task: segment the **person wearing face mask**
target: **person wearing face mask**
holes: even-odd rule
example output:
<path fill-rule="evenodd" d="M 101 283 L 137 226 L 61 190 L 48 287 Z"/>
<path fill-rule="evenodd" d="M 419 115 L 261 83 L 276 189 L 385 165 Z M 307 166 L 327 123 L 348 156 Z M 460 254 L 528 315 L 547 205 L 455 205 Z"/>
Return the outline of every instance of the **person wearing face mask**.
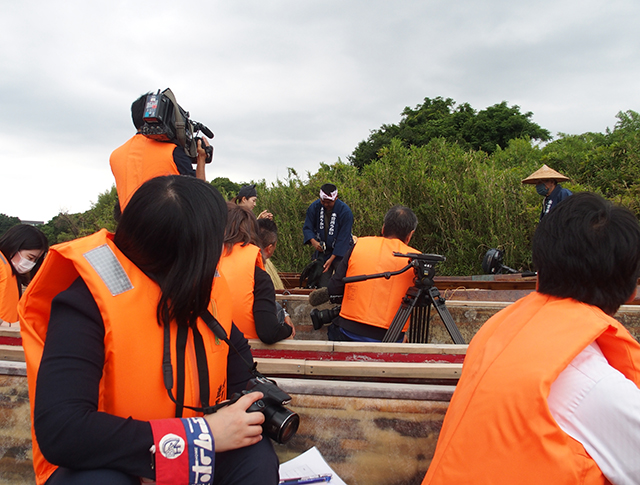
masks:
<path fill-rule="evenodd" d="M 572 195 L 571 191 L 561 186 L 558 182 L 567 181 L 570 179 L 544 164 L 541 168 L 530 175 L 521 182 L 527 184 L 535 185 L 537 193 L 544 198 L 540 216 L 540 220 L 559 204 L 562 201 Z"/>
<path fill-rule="evenodd" d="M 30 274 L 45 253 L 48 249 L 48 242 L 45 235 L 38 229 L 29 225 L 21 224 L 11 227 L 0 239 L 0 320 L 11 324 L 18 321 L 17 305 L 22 293 L 22 286 L 27 284 L 30 280 Z"/>

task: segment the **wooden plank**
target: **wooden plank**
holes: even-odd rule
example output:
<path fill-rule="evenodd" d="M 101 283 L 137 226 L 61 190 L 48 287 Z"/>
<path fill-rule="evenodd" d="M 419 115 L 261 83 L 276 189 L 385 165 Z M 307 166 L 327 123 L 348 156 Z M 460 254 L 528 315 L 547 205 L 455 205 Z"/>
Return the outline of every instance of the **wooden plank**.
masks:
<path fill-rule="evenodd" d="M 25 362 L 23 347 L 16 345 L 0 345 L 0 360 L 20 362 Z"/>
<path fill-rule="evenodd" d="M 26 363 L 22 362 L 10 361 L 4 360 L 0 360 L 0 375 L 26 376 Z"/>
<path fill-rule="evenodd" d="M 259 371 L 269 376 L 286 375 L 296 375 L 325 377 L 361 377 L 399 379 L 459 379 L 463 364 L 453 363 L 398 363 L 323 361 L 287 359 L 271 359 L 255 358 Z"/>
<path fill-rule="evenodd" d="M 286 392 L 290 394 L 324 396 L 354 397 L 380 399 L 400 399 L 424 401 L 449 401 L 455 389 L 454 385 L 445 385 L 394 383 L 330 380 L 295 378 L 278 378 L 277 385 Z"/>
<path fill-rule="evenodd" d="M 355 342 L 334 342 L 334 352 L 349 352 L 353 353 L 364 352 L 379 352 L 405 354 L 449 354 L 462 355 L 466 354 L 468 345 L 452 344 L 421 344 L 399 343 Z"/>
<path fill-rule="evenodd" d="M 468 345 L 445 344 L 420 344 L 398 343 L 342 342 L 325 341 L 321 340 L 284 340 L 274 344 L 266 344 L 256 339 L 250 339 L 249 343 L 252 349 L 269 350 L 296 351 L 336 352 L 351 353 L 369 353 L 376 352 L 380 353 L 415 354 L 440 354 L 465 355 Z"/>
<path fill-rule="evenodd" d="M 301 359 L 271 359 L 255 358 L 254 360 L 257 364 L 258 371 L 268 376 L 277 375 L 298 375 L 303 376 L 305 373 L 306 361 Z"/>
<path fill-rule="evenodd" d="M 18 324 L 13 324 L 13 326 L 8 326 L 8 324 L 4 323 L 4 324 L 0 326 L 0 336 L 10 337 L 14 337 L 19 338 L 20 336 L 20 329 Z"/>
<path fill-rule="evenodd" d="M 391 378 L 436 379 L 459 379 L 463 364 L 419 363 L 382 363 L 360 362 L 344 362 L 306 361 L 305 375 L 345 377 L 368 377 Z"/>
<path fill-rule="evenodd" d="M 333 352 L 334 348 L 334 342 L 323 340 L 283 340 L 273 344 L 266 344 L 258 339 L 248 339 L 251 349 L 269 350 L 302 351 Z"/>

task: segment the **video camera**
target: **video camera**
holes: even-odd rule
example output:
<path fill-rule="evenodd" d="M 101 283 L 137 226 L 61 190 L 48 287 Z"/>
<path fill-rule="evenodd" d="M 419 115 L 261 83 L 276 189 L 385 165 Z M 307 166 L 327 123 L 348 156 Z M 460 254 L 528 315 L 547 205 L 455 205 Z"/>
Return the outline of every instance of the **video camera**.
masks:
<path fill-rule="evenodd" d="M 314 330 L 318 330 L 324 326 L 331 323 L 340 313 L 341 309 L 341 305 L 337 305 L 329 309 L 319 310 L 315 308 L 310 312 L 310 316 Z M 331 295 L 332 303 L 337 303 L 332 299 L 337 297 Z"/>
<path fill-rule="evenodd" d="M 197 157 L 197 141 L 201 138 L 196 135 L 200 131 L 209 138 L 213 138 L 214 134 L 203 124 L 189 119 L 189 113 L 178 104 L 171 90 L 168 88 L 163 91 L 146 95 L 141 133 L 145 136 L 158 141 L 175 143 L 183 148 L 188 156 L 194 159 Z M 211 163 L 213 154 L 213 147 L 202 144 L 206 152 L 206 163 Z"/>
<path fill-rule="evenodd" d="M 404 257 L 408 258 L 408 264 L 403 268 L 397 271 L 393 271 L 370 275 L 360 275 L 343 278 L 344 283 L 351 283 L 378 278 L 383 278 L 387 279 L 413 268 L 415 276 L 414 280 L 415 284 L 423 286 L 433 286 L 433 279 L 435 275 L 435 264 L 447 260 L 444 256 L 433 254 L 412 253 L 404 254 L 397 252 L 393 252 L 394 257 Z M 325 325 L 330 324 L 340 313 L 341 309 L 341 305 L 337 305 L 332 308 L 321 310 L 315 308 L 310 312 L 310 316 L 314 330 L 319 330 Z M 313 306 L 317 306 L 328 301 L 332 303 L 337 304 L 342 302 L 343 295 L 329 295 L 327 288 L 321 288 L 311 293 L 309 297 L 309 303 Z"/>

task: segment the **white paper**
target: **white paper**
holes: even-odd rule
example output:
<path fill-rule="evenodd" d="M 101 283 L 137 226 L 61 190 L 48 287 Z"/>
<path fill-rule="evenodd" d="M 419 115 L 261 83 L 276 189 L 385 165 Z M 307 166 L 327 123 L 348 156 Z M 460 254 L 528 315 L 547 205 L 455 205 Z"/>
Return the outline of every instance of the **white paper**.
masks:
<path fill-rule="evenodd" d="M 323 482 L 333 485 L 347 485 L 333 470 L 324 459 L 318 449 L 314 446 L 300 455 L 280 465 L 279 474 L 280 472 L 280 479 L 312 476 L 329 473 L 333 476 L 329 482 Z"/>

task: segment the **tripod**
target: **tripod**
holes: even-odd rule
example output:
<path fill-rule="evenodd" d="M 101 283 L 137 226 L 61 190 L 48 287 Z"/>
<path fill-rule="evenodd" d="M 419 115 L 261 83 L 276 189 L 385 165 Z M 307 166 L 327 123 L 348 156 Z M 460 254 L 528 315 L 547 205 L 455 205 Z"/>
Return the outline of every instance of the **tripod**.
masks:
<path fill-rule="evenodd" d="M 399 271 L 349 277 L 344 277 L 343 282 L 348 283 L 383 277 L 388 279 L 392 276 L 401 274 L 413 267 L 415 274 L 414 285 L 408 289 L 384 337 L 382 342 L 396 342 L 408 318 L 411 318 L 408 334 L 411 343 L 427 343 L 431 304 L 436 309 L 454 343 L 459 344 L 466 343 L 445 304 L 445 300 L 441 296 L 439 291 L 434 285 L 433 278 L 435 274 L 435 264 L 440 261 L 445 261 L 444 257 L 439 255 L 414 253 L 404 254 L 394 252 L 395 257 L 408 257 L 411 261 Z"/>

